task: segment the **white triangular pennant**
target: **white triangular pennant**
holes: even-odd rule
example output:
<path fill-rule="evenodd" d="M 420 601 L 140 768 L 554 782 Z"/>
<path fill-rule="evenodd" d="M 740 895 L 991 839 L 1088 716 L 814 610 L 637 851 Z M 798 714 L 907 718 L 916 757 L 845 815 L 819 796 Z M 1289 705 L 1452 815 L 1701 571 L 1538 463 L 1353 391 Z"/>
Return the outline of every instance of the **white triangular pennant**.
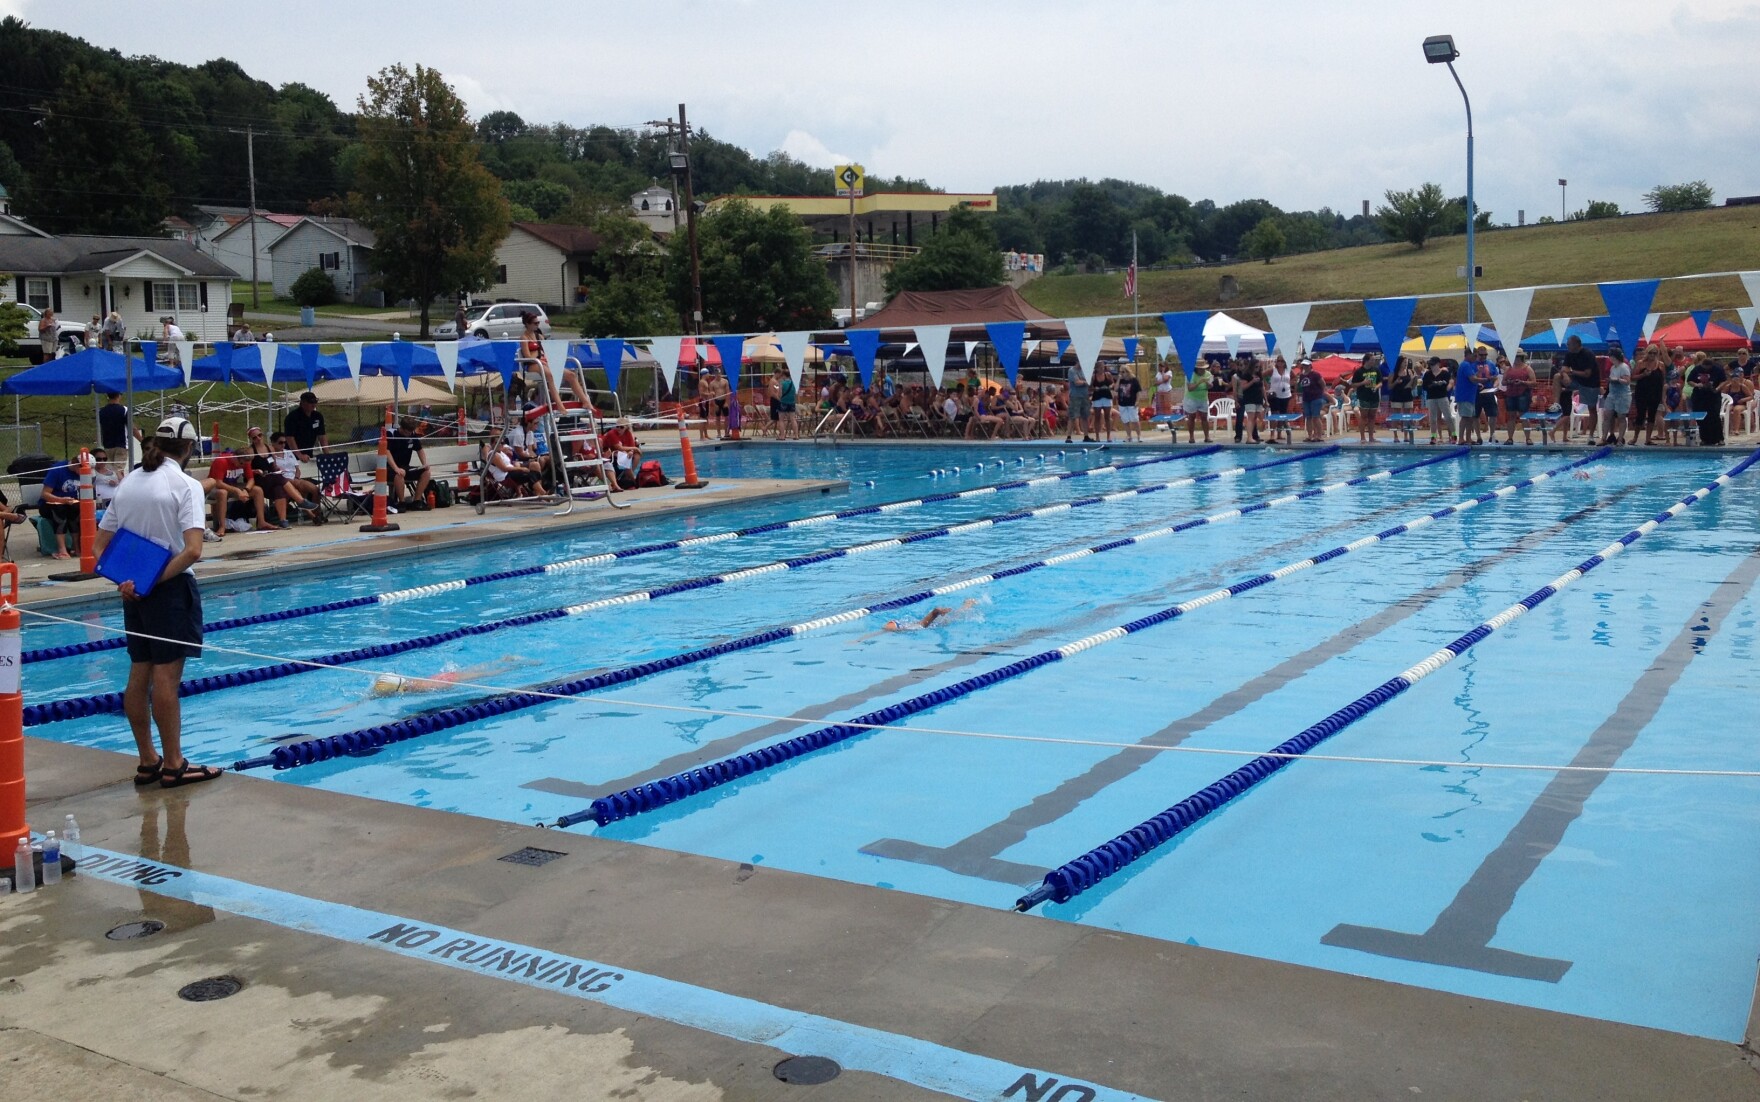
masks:
<path fill-rule="evenodd" d="M 1297 351 L 1302 345 L 1303 327 L 1306 323 L 1311 307 L 1310 303 L 1266 305 L 1262 309 L 1276 338 L 1275 351 L 1289 363 L 1297 358 Z"/>
<path fill-rule="evenodd" d="M 1643 337 L 1646 342 L 1651 340 L 1659 324 L 1661 314 L 1657 312 L 1652 312 L 1646 315 L 1642 332 Z"/>
<path fill-rule="evenodd" d="M 360 383 L 360 373 L 362 353 L 362 342 L 344 342 L 342 346 L 350 376 L 358 393 Z"/>
<path fill-rule="evenodd" d="M 570 342 L 565 339 L 547 339 L 541 342 L 547 364 L 548 374 L 560 394 L 561 382 L 568 367 L 569 349 Z M 580 399 L 585 396 L 575 396 Z"/>
<path fill-rule="evenodd" d="M 1760 272 L 1740 272 L 1740 278 L 1748 294 L 1753 306 L 1760 307 Z"/>
<path fill-rule="evenodd" d="M 668 387 L 674 387 L 678 368 L 678 363 L 684 338 L 683 336 L 658 336 L 650 339 L 649 352 L 658 362 L 662 376 Z"/>
<path fill-rule="evenodd" d="M 1169 357 L 1172 347 L 1172 337 L 1164 335 L 1154 338 L 1155 342 L 1156 353 L 1159 360 L 1164 361 Z"/>
<path fill-rule="evenodd" d="M 180 368 L 183 374 L 186 386 L 190 381 L 193 364 L 195 342 L 187 341 L 173 342 L 178 352 Z"/>
<path fill-rule="evenodd" d="M 1315 344 L 1319 338 L 1320 330 L 1304 330 L 1301 335 L 1301 355 L 1306 356 L 1312 355 Z"/>
<path fill-rule="evenodd" d="M 1520 349 L 1531 308 L 1534 288 L 1526 287 L 1479 292 L 1479 299 L 1485 307 L 1498 334 L 1504 350 L 1512 359 Z"/>
<path fill-rule="evenodd" d="M 1480 323 L 1463 323 L 1462 327 L 1463 343 L 1463 349 L 1470 350 L 1477 345 L 1482 326 Z"/>
<path fill-rule="evenodd" d="M 1069 336 L 1070 346 L 1076 353 L 1079 367 L 1084 379 L 1092 379 L 1104 336 L 1104 329 L 1109 319 L 1107 315 L 1065 319 L 1064 323 Z"/>
<path fill-rule="evenodd" d="M 270 344 L 267 350 L 263 349 L 261 345 L 253 345 L 252 350 L 257 355 L 258 361 L 264 376 L 266 386 L 272 386 L 274 381 L 274 374 L 279 358 L 274 345 Z"/>
<path fill-rule="evenodd" d="M 1567 332 L 1570 327 L 1571 318 L 1552 318 L 1550 323 L 1556 344 L 1562 347 L 1565 342 Z"/>
<path fill-rule="evenodd" d="M 974 341 L 963 341 L 964 349 L 964 355 L 965 361 L 968 365 L 972 363 L 974 353 L 980 342 Z"/>
<path fill-rule="evenodd" d="M 945 369 L 946 352 L 952 326 L 944 324 L 917 326 L 914 330 L 923 353 L 925 363 L 933 385 L 937 387 L 941 385 Z"/>
<path fill-rule="evenodd" d="M 803 376 L 806 351 L 811 335 L 810 331 L 791 331 L 775 334 L 775 339 L 783 354 L 788 371 L 798 392 Z"/>
<path fill-rule="evenodd" d="M 1224 336 L 1224 341 L 1229 357 L 1232 359 L 1237 357 L 1242 339 L 1242 334 L 1231 332 Z"/>
<path fill-rule="evenodd" d="M 457 371 L 458 347 L 456 341 L 441 341 L 434 344 L 433 349 L 439 362 L 443 376 L 449 389 L 454 389 Z"/>
<path fill-rule="evenodd" d="M 1744 337 L 1753 335 L 1757 322 L 1760 322 L 1760 306 L 1738 308 L 1737 312 L 1742 322 Z"/>
<path fill-rule="evenodd" d="M 902 356 L 907 357 L 920 346 L 918 342 L 913 341 L 906 343 Z"/>

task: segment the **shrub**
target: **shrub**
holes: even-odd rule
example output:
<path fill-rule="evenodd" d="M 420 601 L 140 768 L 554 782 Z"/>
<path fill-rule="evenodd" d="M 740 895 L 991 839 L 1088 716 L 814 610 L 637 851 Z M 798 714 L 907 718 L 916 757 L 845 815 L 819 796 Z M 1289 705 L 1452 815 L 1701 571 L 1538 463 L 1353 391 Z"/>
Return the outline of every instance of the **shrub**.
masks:
<path fill-rule="evenodd" d="M 318 268 L 311 268 L 296 279 L 290 289 L 291 297 L 296 304 L 303 307 L 314 307 L 334 304 L 337 300 L 337 293 L 333 282 L 326 272 Z"/>

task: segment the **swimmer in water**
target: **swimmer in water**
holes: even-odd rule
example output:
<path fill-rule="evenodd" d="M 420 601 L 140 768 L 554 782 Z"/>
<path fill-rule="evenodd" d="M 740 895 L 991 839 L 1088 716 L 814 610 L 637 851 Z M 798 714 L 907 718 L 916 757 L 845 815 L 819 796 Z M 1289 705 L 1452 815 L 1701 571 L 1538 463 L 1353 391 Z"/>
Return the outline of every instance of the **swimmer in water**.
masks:
<path fill-rule="evenodd" d="M 379 697 L 442 691 L 462 683 L 494 676 L 523 663 L 519 660 L 511 657 L 496 662 L 458 669 L 444 670 L 430 677 L 420 677 L 383 673 L 376 675 L 369 690 L 372 696 Z"/>
<path fill-rule="evenodd" d="M 1604 477 L 1606 470 L 1604 466 L 1599 465 L 1589 468 L 1576 470 L 1572 474 L 1572 478 L 1578 481 L 1589 481 L 1598 480 Z"/>
<path fill-rule="evenodd" d="M 976 607 L 979 603 L 976 598 L 969 598 L 956 609 L 943 606 L 934 607 L 925 615 L 919 619 L 897 620 L 889 620 L 882 627 L 882 632 L 907 632 L 921 630 L 956 619 Z M 854 640 L 851 643 L 860 643 L 873 638 L 882 633 L 873 631 Z"/>

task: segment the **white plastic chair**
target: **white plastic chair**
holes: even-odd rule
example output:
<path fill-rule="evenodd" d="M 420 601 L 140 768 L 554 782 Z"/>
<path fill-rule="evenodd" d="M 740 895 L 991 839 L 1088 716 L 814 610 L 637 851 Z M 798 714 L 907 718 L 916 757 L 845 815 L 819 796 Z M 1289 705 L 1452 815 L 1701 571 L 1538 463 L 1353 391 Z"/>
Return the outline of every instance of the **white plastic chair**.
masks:
<path fill-rule="evenodd" d="M 1219 398 L 1210 402 L 1207 417 L 1210 427 L 1214 431 L 1227 431 L 1231 429 L 1235 410 L 1235 401 L 1231 398 Z"/>
<path fill-rule="evenodd" d="M 1585 425 L 1590 411 L 1579 401 L 1577 396 L 1573 393 L 1569 424 L 1569 431 L 1571 435 L 1579 435 L 1586 432 L 1593 431 L 1595 427 Z"/>
<path fill-rule="evenodd" d="M 1719 414 L 1722 425 L 1722 438 L 1727 442 L 1730 436 L 1730 412 L 1734 403 L 1733 396 L 1723 393 Z"/>

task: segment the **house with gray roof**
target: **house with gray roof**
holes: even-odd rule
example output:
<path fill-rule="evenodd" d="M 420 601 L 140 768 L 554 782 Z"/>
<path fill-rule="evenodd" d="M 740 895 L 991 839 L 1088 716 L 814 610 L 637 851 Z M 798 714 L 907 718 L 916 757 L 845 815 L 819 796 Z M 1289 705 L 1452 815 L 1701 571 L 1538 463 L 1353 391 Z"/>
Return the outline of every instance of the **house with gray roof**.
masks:
<path fill-rule="evenodd" d="M 0 215 L 0 270 L 12 277 L 0 287 L 0 297 L 55 311 L 62 321 L 81 321 L 117 310 L 132 334 L 158 331 L 158 318 L 172 316 L 191 340 L 224 339 L 235 271 L 185 241 L 161 237 L 51 235 L 15 217 Z"/>
<path fill-rule="evenodd" d="M 318 268 L 330 277 L 341 301 L 380 306 L 385 304 L 384 294 L 377 286 L 372 260 L 375 237 L 371 230 L 349 218 L 313 215 L 301 218 L 266 247 L 271 263 L 274 296 L 281 299 L 290 298 L 293 283 L 308 270 Z"/>

